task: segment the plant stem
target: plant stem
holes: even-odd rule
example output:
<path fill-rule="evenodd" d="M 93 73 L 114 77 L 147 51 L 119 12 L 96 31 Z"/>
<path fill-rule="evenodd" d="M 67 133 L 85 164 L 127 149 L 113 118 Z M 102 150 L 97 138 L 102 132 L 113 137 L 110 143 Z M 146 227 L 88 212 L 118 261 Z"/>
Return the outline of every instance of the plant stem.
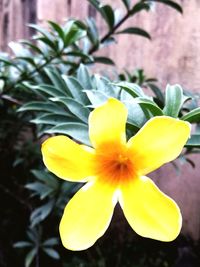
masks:
<path fill-rule="evenodd" d="M 114 34 L 117 29 L 129 18 L 130 14 L 129 10 L 124 17 L 111 29 L 113 30 L 111 30 L 107 33 L 100 39 L 100 43 L 102 44 L 103 43 Z M 90 55 L 97 51 L 98 47 L 95 46 L 91 47 L 91 48 L 88 53 Z"/>
<path fill-rule="evenodd" d="M 120 26 L 128 19 L 131 14 L 130 11 L 127 11 L 127 12 L 123 18 L 111 29 L 113 30 L 108 31 L 100 40 L 100 44 L 102 44 L 113 35 Z M 94 45 L 90 48 L 90 49 L 88 53 L 90 55 L 91 55 L 98 50 L 99 47 L 98 47 Z M 69 75 L 73 74 L 76 69 L 75 68 L 71 68 L 68 73 Z M 77 64 L 78 67 L 81 63 L 84 63 L 84 59 L 81 59 Z"/>

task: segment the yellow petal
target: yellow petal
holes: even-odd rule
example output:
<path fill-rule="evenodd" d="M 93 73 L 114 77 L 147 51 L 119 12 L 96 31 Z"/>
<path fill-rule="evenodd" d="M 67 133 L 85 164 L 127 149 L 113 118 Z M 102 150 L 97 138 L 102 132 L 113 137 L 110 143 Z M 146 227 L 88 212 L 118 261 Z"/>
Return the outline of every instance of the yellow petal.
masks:
<path fill-rule="evenodd" d="M 135 136 L 131 138 L 128 142 L 128 146 L 131 152 L 134 163 L 136 167 L 140 171 L 140 175 L 144 175 L 158 168 L 165 163 L 173 160 L 180 154 L 182 149 L 190 135 L 190 124 L 187 122 L 165 116 L 155 117 L 148 121 Z"/>
<path fill-rule="evenodd" d="M 110 223 L 116 201 L 114 201 L 114 190 L 111 188 L 96 181 L 92 183 L 91 182 L 82 187 L 69 202 L 66 207 L 60 224 L 60 231 L 61 239 L 63 244 L 67 249 L 74 250 L 84 250 L 88 248 L 94 244 L 98 238 L 99 238 L 104 234 Z"/>
<path fill-rule="evenodd" d="M 107 102 L 90 113 L 89 120 L 89 134 L 91 142 L 92 143 L 94 147 L 98 147 L 104 144 L 113 143 L 126 143 L 125 128 L 127 117 L 127 110 L 124 104 L 118 100 L 113 98 L 110 98 Z"/>
<path fill-rule="evenodd" d="M 160 191 L 156 185 L 147 177 L 144 176 L 139 178 L 135 178 L 133 182 L 128 184 L 121 189 L 120 204 L 122 208 L 126 218 L 131 226 L 135 232 L 142 236 L 162 241 L 171 241 L 175 239 L 178 235 L 180 231 L 182 223 L 182 219 L 180 211 L 176 203 L 170 198 Z"/>
<path fill-rule="evenodd" d="M 52 172 L 59 177 L 65 179 L 69 181 L 86 181 L 88 177 L 93 176 L 92 167 L 92 163 L 94 155 L 91 148 L 87 148 L 76 143 L 69 138 L 65 136 L 56 136 L 47 139 L 42 145 L 42 151 L 43 159 L 44 163 L 48 169 L 48 170 Z"/>

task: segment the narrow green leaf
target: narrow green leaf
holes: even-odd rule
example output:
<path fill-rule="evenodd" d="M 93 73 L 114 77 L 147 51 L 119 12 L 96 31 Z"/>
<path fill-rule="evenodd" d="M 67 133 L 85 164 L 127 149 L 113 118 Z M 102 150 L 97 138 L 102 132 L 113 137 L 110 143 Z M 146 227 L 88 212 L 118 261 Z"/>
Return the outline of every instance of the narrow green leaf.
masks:
<path fill-rule="evenodd" d="M 103 4 L 99 1 L 93 0 L 88 0 L 95 8 L 101 15 L 105 20 L 108 25 L 110 30 L 112 29 L 115 23 L 115 19 L 114 12 L 111 6 L 109 5 L 101 5 Z"/>
<path fill-rule="evenodd" d="M 31 223 L 31 227 L 33 227 L 40 222 L 46 219 L 46 218 L 51 212 L 53 208 L 55 201 L 54 203 L 54 199 L 51 200 L 45 204 L 41 206 L 40 207 L 35 209 L 31 214 L 30 219 Z"/>
<path fill-rule="evenodd" d="M 79 67 L 77 72 L 77 76 L 79 83 L 81 83 L 83 85 L 84 89 L 89 89 L 93 88 L 90 76 L 88 69 L 85 65 L 81 64 L 80 63 L 80 67 Z"/>
<path fill-rule="evenodd" d="M 57 32 L 59 37 L 64 41 L 65 37 L 65 35 L 63 29 L 60 27 L 61 26 L 53 21 L 48 21 L 48 22 L 54 31 L 55 30 Z"/>
<path fill-rule="evenodd" d="M 97 74 L 95 76 L 94 74 L 93 80 L 94 88 L 98 91 L 102 92 L 103 93 L 107 96 L 109 97 L 113 97 L 118 98 L 118 97 L 120 94 L 120 88 L 113 83 L 111 83 L 111 82 L 108 78 L 101 76 Z"/>
<path fill-rule="evenodd" d="M 67 108 L 70 112 L 76 116 L 74 120 L 72 117 L 70 121 L 75 121 L 77 119 L 82 121 L 86 123 L 88 123 L 88 119 L 90 112 L 90 110 L 74 99 L 66 97 L 61 97 L 57 98 L 53 98 L 50 100 L 57 102 L 63 103 Z"/>
<path fill-rule="evenodd" d="M 136 3 L 133 7 L 129 12 L 131 16 L 132 16 L 143 10 L 149 11 L 150 7 L 148 3 L 140 2 L 141 3 Z"/>
<path fill-rule="evenodd" d="M 95 55 L 94 60 L 96 63 L 100 63 L 110 65 L 115 65 L 114 61 L 107 57 L 96 57 Z"/>
<path fill-rule="evenodd" d="M 24 241 L 20 241 L 16 243 L 12 246 L 15 248 L 22 248 L 31 247 L 33 244 L 30 242 Z"/>
<path fill-rule="evenodd" d="M 39 54 L 43 54 L 43 53 L 38 46 L 37 46 L 26 40 L 20 40 L 19 42 L 22 44 L 27 46 L 31 48 L 31 49 Z"/>
<path fill-rule="evenodd" d="M 33 261 L 35 256 L 36 256 L 37 252 L 36 248 L 34 248 L 26 255 L 25 260 L 25 267 L 30 267 L 30 266 Z"/>
<path fill-rule="evenodd" d="M 88 28 L 87 30 L 88 36 L 90 40 L 95 47 L 98 47 L 100 42 L 99 39 L 99 35 L 98 28 L 97 28 L 95 20 L 92 18 L 87 18 L 86 20 Z"/>
<path fill-rule="evenodd" d="M 59 244 L 58 239 L 59 238 L 50 238 L 48 239 L 43 242 L 43 246 L 48 246 L 46 247 L 50 246 L 54 246 Z"/>
<path fill-rule="evenodd" d="M 54 114 L 44 114 L 41 116 L 34 118 L 36 119 L 31 120 L 32 123 L 39 124 L 56 125 L 67 122 L 76 120 L 66 112 L 66 115 Z"/>
<path fill-rule="evenodd" d="M 73 23 L 66 33 L 65 34 L 65 47 L 69 46 L 73 44 L 80 39 L 86 36 L 86 31 L 82 29 L 80 29 L 77 25 Z"/>
<path fill-rule="evenodd" d="M 137 27 L 130 27 L 128 28 L 127 28 L 123 30 L 116 32 L 116 34 L 132 34 L 139 35 L 143 37 L 147 38 L 151 40 L 151 35 L 150 37 L 149 33 L 142 29 Z"/>
<path fill-rule="evenodd" d="M 56 97 L 68 96 L 66 92 L 67 91 L 61 90 L 59 89 L 61 88 L 58 88 L 52 85 L 45 84 L 33 85 L 29 83 L 28 85 L 28 83 L 24 83 L 24 85 L 34 91 L 38 91 L 42 93 L 46 93 L 43 95 L 47 96 L 45 95 Z"/>
<path fill-rule="evenodd" d="M 140 128 L 138 127 L 139 126 L 132 123 L 127 122 L 126 124 L 126 128 L 131 131 L 132 135 L 132 136 L 140 130 Z"/>
<path fill-rule="evenodd" d="M 71 51 L 64 54 L 66 55 L 75 57 L 79 57 L 82 58 L 91 62 L 93 62 L 93 60 L 92 56 L 88 55 L 89 54 L 84 53 L 81 51 Z"/>
<path fill-rule="evenodd" d="M 62 76 L 64 80 L 65 81 L 68 88 L 68 89 L 73 97 L 75 99 L 81 103 L 84 104 L 89 104 L 88 99 L 86 95 L 83 91 L 84 89 L 77 79 L 73 77 L 64 75 Z"/>
<path fill-rule="evenodd" d="M 104 93 L 100 91 L 94 90 L 85 90 L 86 93 L 92 105 L 89 105 L 94 108 L 99 106 L 106 102 L 109 97 L 110 96 L 108 96 Z"/>
<path fill-rule="evenodd" d="M 122 1 L 124 4 L 127 10 L 131 9 L 130 8 L 130 2 L 132 1 L 128 0 L 122 0 Z"/>
<path fill-rule="evenodd" d="M 166 90 L 165 106 L 163 110 L 164 114 L 168 116 L 175 117 L 175 118 L 179 116 L 178 115 L 180 111 L 183 101 L 183 91 L 180 85 L 167 85 Z"/>
<path fill-rule="evenodd" d="M 153 92 L 160 102 L 164 104 L 164 95 L 162 91 L 161 91 L 159 87 L 154 84 L 148 82 L 147 85 Z"/>
<path fill-rule="evenodd" d="M 105 5 L 101 7 L 101 13 L 103 18 L 104 18 L 108 25 L 110 29 L 111 30 L 112 30 L 115 24 L 115 19 L 114 12 L 111 6 L 109 5 Z"/>
<path fill-rule="evenodd" d="M 82 143 L 90 146 L 91 144 L 89 140 L 88 131 L 88 127 L 86 124 L 80 123 L 65 123 L 54 127 L 46 131 L 46 133 L 53 134 L 57 133 L 58 134 L 63 134 L 68 135 L 75 139 L 76 140 L 81 142 Z"/>
<path fill-rule="evenodd" d="M 128 110 L 128 116 L 127 123 L 129 123 L 138 127 L 141 128 L 147 120 L 147 119 L 144 112 L 140 106 L 135 100 L 136 99 L 132 99 L 132 101 L 121 101 L 124 103 Z"/>
<path fill-rule="evenodd" d="M 39 41 L 43 43 L 49 47 L 56 52 L 57 52 L 58 48 L 57 44 L 50 40 L 45 37 L 34 37 L 34 41 L 35 40 Z"/>
<path fill-rule="evenodd" d="M 62 76 L 56 68 L 46 68 L 44 69 L 47 75 L 55 87 L 59 89 L 59 90 L 64 92 L 68 94 L 66 95 L 72 96 L 70 91 L 69 91 L 63 78 L 62 77 Z"/>
<path fill-rule="evenodd" d="M 183 120 L 188 121 L 192 123 L 200 123 L 200 107 L 197 108 L 189 112 L 180 118 Z"/>
<path fill-rule="evenodd" d="M 136 97 L 143 97 L 145 96 L 142 90 L 137 84 L 131 83 L 124 81 L 120 82 L 114 84 L 117 86 L 118 86 L 124 90 L 128 93 L 133 97 L 135 98 Z"/>
<path fill-rule="evenodd" d="M 195 135 L 191 135 L 191 136 L 187 142 L 185 146 L 186 147 L 200 147 L 200 134 L 193 134 Z"/>
<path fill-rule="evenodd" d="M 152 113 L 153 116 L 161 116 L 163 115 L 163 111 L 159 108 L 155 102 L 149 99 L 145 98 L 136 98 L 137 103 L 142 107 L 148 110 Z"/>
<path fill-rule="evenodd" d="M 24 57 L 20 56 L 21 57 L 15 57 L 16 60 L 20 60 L 25 61 L 25 62 L 30 64 L 35 67 L 36 65 L 36 64 L 33 59 L 34 58 L 29 57 L 25 57 L 24 55 Z"/>
<path fill-rule="evenodd" d="M 183 11 L 183 10 L 181 6 L 177 3 L 173 1 L 169 0 L 147 0 L 144 2 L 155 2 L 162 3 L 169 6 L 174 9 L 181 13 L 182 15 Z"/>
<path fill-rule="evenodd" d="M 37 111 L 41 112 L 42 111 L 51 112 L 55 114 L 57 114 L 66 115 L 66 111 L 58 106 L 52 103 L 45 102 L 39 101 L 33 101 L 28 103 L 27 103 L 18 109 L 17 112 L 32 111 Z"/>
<path fill-rule="evenodd" d="M 53 176 L 53 174 L 51 174 L 44 170 L 40 171 L 41 170 L 31 170 L 31 172 L 35 177 L 36 178 L 41 181 L 53 188 L 57 188 L 59 185 L 59 183 L 56 177 Z"/>
<path fill-rule="evenodd" d="M 42 248 L 45 253 L 52 258 L 56 260 L 60 259 L 60 256 L 57 251 L 51 248 Z"/>

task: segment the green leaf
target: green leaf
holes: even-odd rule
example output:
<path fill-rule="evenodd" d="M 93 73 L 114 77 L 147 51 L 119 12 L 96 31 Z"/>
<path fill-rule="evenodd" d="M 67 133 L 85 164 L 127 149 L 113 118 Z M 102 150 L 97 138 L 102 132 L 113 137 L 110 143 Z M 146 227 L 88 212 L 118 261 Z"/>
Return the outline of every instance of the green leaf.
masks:
<path fill-rule="evenodd" d="M 77 77 L 79 81 L 79 84 L 80 82 L 83 86 L 83 88 L 88 89 L 94 88 L 93 87 L 91 81 L 90 75 L 88 70 L 86 66 L 82 64 L 80 64 L 80 68 L 79 66 L 77 73 Z"/>
<path fill-rule="evenodd" d="M 159 108 L 155 102 L 149 99 L 145 98 L 136 98 L 137 103 L 142 107 L 148 110 L 152 113 L 153 116 L 161 116 L 163 115 L 163 111 Z"/>
<path fill-rule="evenodd" d="M 31 173 L 39 180 L 43 182 L 53 188 L 57 188 L 59 185 L 58 179 L 51 174 L 46 171 L 42 170 L 44 171 L 36 170 L 31 170 Z"/>
<path fill-rule="evenodd" d="M 137 27 L 130 27 L 128 28 L 127 28 L 123 30 L 116 32 L 116 34 L 132 34 L 139 35 L 143 37 L 147 38 L 151 40 L 151 35 L 150 37 L 149 33 L 142 29 Z"/>
<path fill-rule="evenodd" d="M 164 103 L 164 96 L 162 92 L 159 87 L 154 84 L 148 82 L 147 85 L 153 92 L 158 99 L 161 103 Z"/>
<path fill-rule="evenodd" d="M 200 145 L 200 134 L 193 134 L 195 135 L 191 135 L 191 136 L 187 142 L 185 146 L 186 147 L 198 147 L 199 149 Z"/>
<path fill-rule="evenodd" d="M 133 134 L 137 133 L 140 129 L 141 128 L 137 127 L 139 126 L 132 123 L 127 122 L 126 125 L 127 130 L 130 130 L 133 137 Z"/>
<path fill-rule="evenodd" d="M 28 88 L 32 90 L 33 92 L 37 93 L 37 91 L 41 93 L 42 93 L 42 95 L 46 97 L 47 95 L 50 96 L 58 97 L 63 96 L 68 96 L 66 92 L 66 91 L 61 90 L 58 88 L 52 85 L 44 84 L 33 85 L 33 84 L 26 82 L 24 82 L 23 85 Z"/>
<path fill-rule="evenodd" d="M 52 41 L 52 45 L 53 43 L 52 39 L 53 41 L 53 36 L 48 32 L 49 31 L 40 26 L 35 24 L 28 24 L 28 26 L 34 29 L 45 37 L 47 38 L 45 39 L 48 39 Z"/>
<path fill-rule="evenodd" d="M 80 28 L 74 23 L 73 23 L 70 28 L 69 28 L 65 34 L 65 43 L 64 41 L 65 47 L 69 46 L 73 44 L 80 39 L 86 36 L 86 31 Z"/>
<path fill-rule="evenodd" d="M 183 11 L 183 10 L 181 6 L 177 3 L 173 1 L 169 0 L 147 0 L 144 2 L 155 2 L 162 3 L 169 6 L 174 9 L 181 13 L 182 15 Z"/>
<path fill-rule="evenodd" d="M 109 65 L 115 65 L 114 61 L 107 57 L 95 57 L 97 56 L 93 57 L 95 62 L 97 63 L 101 63 Z"/>
<path fill-rule="evenodd" d="M 45 37 L 36 37 L 33 39 L 41 42 L 48 46 L 53 50 L 54 50 L 56 53 L 58 49 L 57 44 L 50 40 Z"/>
<path fill-rule="evenodd" d="M 200 107 L 197 108 L 189 112 L 180 118 L 183 120 L 188 121 L 192 123 L 200 123 Z"/>
<path fill-rule="evenodd" d="M 33 244 L 31 242 L 23 241 L 18 241 L 20 242 L 16 242 L 13 246 L 15 248 L 22 248 L 31 247 Z"/>
<path fill-rule="evenodd" d="M 112 30 L 115 24 L 115 17 L 114 12 L 111 6 L 109 5 L 105 5 L 101 7 L 101 13 L 103 18 L 104 18 L 108 25 L 110 29 L 111 30 Z"/>
<path fill-rule="evenodd" d="M 89 1 L 91 5 L 92 5 L 97 9 L 99 9 L 100 3 L 100 1 L 96 0 L 86 0 Z"/>
<path fill-rule="evenodd" d="M 88 99 L 86 95 L 83 91 L 84 89 L 77 79 L 73 77 L 64 75 L 62 76 L 64 80 L 65 81 L 68 88 L 68 89 L 73 97 L 75 99 L 81 103 L 84 104 L 88 104 Z"/>
<path fill-rule="evenodd" d="M 150 7 L 149 4 L 145 3 L 141 2 L 143 3 L 136 3 L 133 7 L 129 12 L 131 16 L 132 16 L 143 10 L 149 11 Z"/>
<path fill-rule="evenodd" d="M 118 86 L 124 90 L 132 96 L 133 98 L 138 97 L 143 97 L 145 96 L 142 90 L 137 84 L 131 83 L 124 81 L 120 82 L 114 84 L 117 86 Z"/>
<path fill-rule="evenodd" d="M 128 116 L 127 123 L 134 125 L 140 128 L 142 127 L 147 120 L 146 116 L 145 116 L 144 112 L 138 103 L 136 103 L 135 99 L 132 99 L 132 101 L 127 101 L 122 100 L 123 104 L 124 103 L 128 110 Z"/>
<path fill-rule="evenodd" d="M 71 52 L 66 52 L 65 55 L 76 57 L 80 57 L 81 58 L 90 61 L 88 62 L 93 62 L 93 57 L 89 55 L 84 53 L 81 51 L 69 51 Z"/>
<path fill-rule="evenodd" d="M 48 22 L 54 31 L 55 30 L 57 32 L 59 37 L 64 41 L 65 37 L 65 35 L 63 29 L 59 26 L 60 25 L 52 21 L 48 21 Z"/>
<path fill-rule="evenodd" d="M 88 123 L 88 119 L 90 112 L 90 110 L 77 101 L 73 99 L 64 97 L 60 97 L 62 98 L 52 98 L 51 100 L 56 102 L 60 102 L 64 104 L 69 110 L 70 112 L 76 116 L 76 118 L 77 118 L 86 123 Z"/>
<path fill-rule="evenodd" d="M 104 93 L 100 91 L 94 90 L 85 90 L 86 93 L 92 105 L 89 105 L 94 108 L 99 106 L 106 102 L 109 97 L 109 96 Z"/>
<path fill-rule="evenodd" d="M 56 68 L 46 68 L 44 69 L 47 75 L 55 87 L 61 91 L 62 91 L 66 94 L 70 96 L 72 96 L 70 91 L 69 91 L 63 78 L 62 77 L 62 76 Z"/>
<path fill-rule="evenodd" d="M 37 65 L 32 58 L 28 57 L 23 56 L 25 57 L 19 56 L 21 57 L 15 57 L 16 60 L 20 60 L 25 61 L 25 62 L 30 64 L 35 67 L 36 65 L 37 67 Z"/>
<path fill-rule="evenodd" d="M 128 0 L 122 0 L 122 1 L 124 4 L 127 10 L 131 9 L 130 8 L 130 2 L 132 1 Z"/>
<path fill-rule="evenodd" d="M 34 118 L 36 119 L 31 120 L 32 123 L 39 124 L 56 125 L 67 122 L 72 121 L 74 121 L 74 117 L 73 116 L 69 116 L 66 111 L 66 114 L 68 115 L 52 114 L 45 114 L 41 116 Z"/>
<path fill-rule="evenodd" d="M 37 252 L 37 250 L 38 249 L 34 248 L 26 255 L 25 260 L 25 267 L 29 267 L 33 261 L 35 256 L 36 256 Z"/>
<path fill-rule="evenodd" d="M 80 123 L 65 123 L 54 127 L 46 131 L 46 133 L 52 134 L 59 133 L 71 136 L 73 138 L 82 143 L 90 146 L 91 144 L 89 140 L 88 131 L 88 127 L 86 124 Z"/>
<path fill-rule="evenodd" d="M 165 106 L 163 110 L 164 114 L 168 116 L 175 117 L 175 118 L 179 116 L 178 115 L 180 111 L 183 101 L 183 91 L 180 85 L 167 85 L 166 90 Z"/>
<path fill-rule="evenodd" d="M 54 246 L 59 244 L 58 239 L 59 238 L 50 238 L 48 239 L 43 242 L 43 246 L 48 246 L 46 247 L 50 246 Z"/>
<path fill-rule="evenodd" d="M 51 112 L 57 114 L 66 115 L 66 113 L 63 109 L 56 105 L 52 103 L 45 102 L 39 101 L 33 101 L 24 105 L 17 110 L 17 112 L 32 111 L 42 111 Z"/>
<path fill-rule="evenodd" d="M 30 183 L 25 185 L 25 188 L 30 189 L 28 190 L 34 191 L 33 196 L 36 195 L 38 195 L 40 198 L 42 200 L 52 193 L 54 189 L 49 187 L 49 186 L 46 185 L 39 182 L 33 182 L 35 183 Z"/>
<path fill-rule="evenodd" d="M 100 42 L 99 40 L 99 36 L 98 29 L 96 25 L 95 20 L 91 17 L 92 18 L 87 18 L 86 20 L 88 28 L 87 30 L 88 36 L 90 40 L 95 47 L 98 47 Z"/>
<path fill-rule="evenodd" d="M 40 207 L 35 209 L 31 214 L 30 219 L 31 223 L 31 227 L 33 227 L 37 224 L 44 220 L 51 212 L 55 203 L 53 198 L 53 200 L 51 200 L 45 204 L 41 206 Z"/>
<path fill-rule="evenodd" d="M 102 5 L 101 2 L 94 0 L 88 0 L 95 8 L 101 15 L 105 20 L 108 25 L 110 30 L 112 30 L 113 27 L 115 23 L 115 19 L 114 12 L 111 6 L 109 5 Z"/>
<path fill-rule="evenodd" d="M 60 256 L 57 251 L 51 248 L 42 248 L 45 253 L 52 258 L 57 260 L 60 259 Z"/>
<path fill-rule="evenodd" d="M 17 65 L 16 63 L 7 58 L 0 56 L 0 62 L 2 62 L 7 65 L 12 66 L 16 68 L 20 71 L 22 71 Z"/>
<path fill-rule="evenodd" d="M 95 76 L 94 74 L 93 80 L 94 88 L 96 88 L 96 90 L 101 92 L 105 94 L 105 95 L 109 97 L 113 97 L 118 98 L 118 97 L 120 94 L 120 88 L 113 83 L 111 83 L 111 82 L 108 78 L 101 76 L 97 74 Z"/>
<path fill-rule="evenodd" d="M 20 40 L 19 42 L 24 45 L 25 45 L 29 47 L 34 51 L 40 54 L 44 54 L 43 53 L 38 46 L 37 46 L 26 40 Z"/>

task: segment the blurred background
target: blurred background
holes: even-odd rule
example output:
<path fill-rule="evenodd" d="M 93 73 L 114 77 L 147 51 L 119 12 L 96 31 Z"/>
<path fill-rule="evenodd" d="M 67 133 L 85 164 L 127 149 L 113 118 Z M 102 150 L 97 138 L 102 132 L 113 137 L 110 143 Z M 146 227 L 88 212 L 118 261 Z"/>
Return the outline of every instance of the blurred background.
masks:
<path fill-rule="evenodd" d="M 171 163 L 163 167 L 151 176 L 162 190 L 175 199 L 181 209 L 183 217 L 183 226 L 182 233 L 173 243 L 162 243 L 141 238 L 135 235 L 127 224 L 120 210 L 117 207 L 111 226 L 105 236 L 97 242 L 95 246 L 85 252 L 70 252 L 64 249 L 56 238 L 58 233 L 59 216 L 49 215 L 44 221 L 42 226 L 36 224 L 36 228 L 28 229 L 30 211 L 39 206 L 40 200 L 36 198 L 30 199 L 30 193 L 24 187 L 31 175 L 30 170 L 38 167 L 41 163 L 39 145 L 34 139 L 28 145 L 27 154 L 21 156 L 27 160 L 22 164 L 17 164 L 13 167 L 14 158 L 21 153 L 17 146 L 12 154 L 7 152 L 15 141 L 12 132 L 8 134 L 2 143 L 0 162 L 1 171 L 0 194 L 0 267 L 45 266 L 69 267 L 73 266 L 82 267 L 89 266 L 142 267 L 160 266 L 167 267 L 193 267 L 200 266 L 200 165 L 200 156 L 194 154 L 190 158 L 193 162 L 178 162 L 180 172 Z M 143 69 L 145 74 L 149 77 L 155 77 L 158 81 L 160 88 L 164 89 L 167 84 L 180 84 L 186 89 L 196 94 L 200 93 L 200 0 L 179 0 L 178 3 L 182 6 L 183 14 L 168 6 L 157 3 L 152 4 L 150 12 L 143 11 L 130 18 L 124 23 L 123 28 L 134 26 L 144 29 L 151 35 L 151 39 L 123 34 L 116 36 L 116 42 L 111 46 L 105 47 L 94 53 L 99 57 L 107 57 L 114 61 L 117 66 L 107 66 L 100 64 L 90 67 L 91 72 L 95 72 L 112 75 L 116 71 L 120 73 L 126 70 L 133 74 L 136 69 Z M 102 37 L 107 31 L 107 25 L 94 7 L 87 0 L 0 0 L 0 51 L 12 54 L 9 43 L 21 39 L 30 39 L 35 33 L 35 29 L 26 26 L 31 22 L 48 28 L 47 21 L 50 20 L 62 25 L 71 17 L 82 20 L 91 17 L 95 20 Z M 20 241 L 27 242 L 38 242 L 43 238 L 56 250 L 50 248 L 46 255 L 39 254 L 39 259 L 31 256 L 27 259 L 28 243 L 19 243 L 17 247 L 22 249 L 13 248 L 13 245 Z M 119 15 L 124 13 L 124 5 L 122 0 L 106 0 L 100 2 L 112 5 Z M 29 140 L 29 129 L 25 128 L 20 140 Z M 70 191 L 69 198 L 77 188 Z M 10 128 L 10 124 L 6 124 L 6 128 Z M 39 177 L 42 173 L 35 173 Z M 26 265 L 23 264 L 26 258 Z M 130 1 L 134 3 L 138 1 Z"/>

